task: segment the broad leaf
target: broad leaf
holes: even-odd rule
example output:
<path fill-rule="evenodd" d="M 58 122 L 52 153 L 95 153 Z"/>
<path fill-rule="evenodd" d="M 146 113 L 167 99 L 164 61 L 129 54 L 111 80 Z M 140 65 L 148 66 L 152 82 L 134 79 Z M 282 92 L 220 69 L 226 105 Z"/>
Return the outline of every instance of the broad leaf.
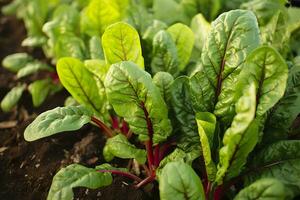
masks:
<path fill-rule="evenodd" d="M 73 164 L 61 169 L 54 177 L 48 195 L 47 200 L 72 200 L 74 196 L 72 189 L 78 187 L 84 187 L 92 189 L 96 189 L 102 187 L 110 185 L 112 182 L 112 177 L 110 173 L 102 173 L 98 172 L 94 169 L 85 167 L 77 164 Z"/>
<path fill-rule="evenodd" d="M 13 88 L 8 92 L 2 100 L 1 103 L 1 108 L 4 112 L 8 112 L 12 110 L 16 105 L 21 97 L 23 93 L 26 88 L 26 85 L 24 84 L 22 85 L 20 85 Z"/>
<path fill-rule="evenodd" d="M 118 1 L 120 0 L 91 0 L 88 6 L 82 11 L 81 16 L 80 24 L 81 28 L 81 31 L 91 36 L 100 35 L 102 35 L 105 29 L 110 25 L 119 21 L 121 21 L 124 16 L 126 9 L 128 5 L 128 0 Z"/>
<path fill-rule="evenodd" d="M 292 191 L 295 196 L 300 194 L 300 141 L 294 140 L 290 140 L 288 141 L 280 141 L 276 143 L 270 145 L 266 147 L 256 154 L 253 161 L 248 166 L 248 175 L 245 181 L 249 184 L 261 178 L 276 178 L 286 185 L 286 187 Z"/>
<path fill-rule="evenodd" d="M 153 82 L 159 89 L 162 96 L 164 100 L 167 104 L 168 105 L 170 105 L 171 101 L 171 86 L 174 80 L 173 76 L 166 72 L 159 72 L 155 74 L 153 78 Z"/>
<path fill-rule="evenodd" d="M 44 101 L 50 92 L 53 86 L 52 83 L 52 81 L 49 77 L 48 79 L 40 80 L 35 81 L 28 86 L 28 89 L 32 96 L 33 105 L 36 107 L 40 106 Z"/>
<path fill-rule="evenodd" d="M 144 164 L 146 161 L 146 156 L 147 154 L 145 150 L 136 148 L 133 144 L 130 143 L 124 135 L 120 134 L 118 135 L 108 139 L 103 150 L 103 154 L 106 161 L 110 161 L 115 157 L 117 157 L 125 159 L 133 158 L 137 160 L 139 164 Z"/>
<path fill-rule="evenodd" d="M 258 200 L 256 199 L 265 200 L 282 200 L 287 199 L 287 192 L 285 187 L 279 180 L 270 178 L 266 178 L 264 179 L 260 179 L 249 186 L 241 190 L 238 194 L 234 199 L 235 200 Z"/>
<path fill-rule="evenodd" d="M 175 78 L 179 73 L 179 64 L 176 46 L 175 42 L 173 40 L 171 35 L 167 32 L 163 30 L 162 30 L 157 33 L 153 39 L 153 48 L 151 64 L 152 73 L 154 74 L 161 71 L 167 72 L 174 76 Z"/>
<path fill-rule="evenodd" d="M 214 113 L 219 118 L 226 118 L 225 121 L 229 121 L 234 115 L 234 105 L 235 101 L 234 97 L 235 93 L 235 87 L 238 75 L 248 54 L 259 45 L 259 30 L 256 18 L 252 12 L 244 10 L 233 10 L 222 14 L 212 23 L 211 30 L 203 48 L 201 56 L 203 65 L 203 70 L 206 77 L 211 84 L 207 89 L 212 91 L 203 91 L 203 93 L 210 93 L 214 90 L 214 94 L 211 100 L 215 105 Z M 197 84 L 201 84 L 201 81 Z M 211 113 L 213 110 L 209 110 Z"/>
<path fill-rule="evenodd" d="M 193 52 L 194 56 L 193 55 L 194 59 L 199 59 L 199 55 L 201 55 L 201 52 L 207 38 L 211 27 L 210 23 L 206 21 L 206 20 L 202 14 L 196 14 L 198 15 L 194 16 L 191 22 L 191 30 L 193 31 L 195 38 L 195 43 Z"/>
<path fill-rule="evenodd" d="M 78 102 L 92 109 L 96 113 L 101 113 L 103 105 L 103 103 L 99 94 L 97 84 L 94 78 L 92 73 L 86 68 L 82 62 L 77 59 L 73 58 L 63 58 L 58 61 L 57 66 L 57 72 L 61 82 L 63 85 L 70 93 L 75 99 Z"/>
<path fill-rule="evenodd" d="M 163 169 L 159 181 L 160 199 L 163 200 L 205 200 L 205 195 L 202 184 L 200 179 L 192 168 L 188 165 L 182 162 L 173 162 L 167 164 Z"/>
<path fill-rule="evenodd" d="M 123 61 L 131 61 L 135 63 L 142 68 L 144 68 L 144 59 L 142 55 L 140 40 L 138 33 L 132 26 L 126 23 L 122 22 L 118 22 L 108 27 L 105 31 L 102 37 L 102 44 L 104 51 L 105 59 L 108 65 L 109 65 Z"/>
<path fill-rule="evenodd" d="M 238 89 L 243 88 L 253 82 L 255 83 L 257 92 L 256 93 L 257 105 L 256 112 L 256 116 L 261 117 L 271 108 L 275 105 L 284 94 L 286 86 L 288 75 L 288 69 L 287 65 L 283 59 L 278 52 L 274 49 L 270 47 L 263 46 L 256 49 L 248 56 L 243 69 L 239 77 Z M 243 93 L 241 89 L 240 93 Z"/>
<path fill-rule="evenodd" d="M 281 54 L 285 56 L 289 50 L 289 42 L 290 34 L 288 30 L 287 23 L 287 19 L 285 15 L 280 11 L 278 11 L 272 18 L 265 27 L 261 27 L 261 29 L 262 43 L 273 47 L 281 53 Z"/>
<path fill-rule="evenodd" d="M 181 76 L 183 77 L 178 77 L 173 83 L 171 86 L 171 95 L 172 105 L 175 115 L 176 118 L 179 123 L 179 128 L 181 131 L 182 136 L 187 139 L 189 139 L 193 141 L 198 141 L 198 137 L 197 128 L 195 117 L 195 113 L 192 106 L 191 102 L 191 98 L 189 94 L 189 78 L 185 76 Z"/>
<path fill-rule="evenodd" d="M 72 33 L 66 33 L 61 35 L 60 35 L 55 43 L 54 48 L 54 53 L 56 58 L 70 57 L 74 57 L 79 59 L 82 60 L 88 56 L 86 54 L 87 50 L 83 40 Z"/>
<path fill-rule="evenodd" d="M 17 72 L 21 69 L 26 66 L 26 64 L 32 61 L 34 59 L 26 53 L 14 53 L 16 54 L 12 54 L 5 57 L 2 62 L 2 66 L 7 69 L 13 72 Z"/>
<path fill-rule="evenodd" d="M 195 40 L 195 37 L 193 31 L 187 26 L 183 24 L 179 23 L 177 23 L 168 28 L 167 31 L 171 36 L 176 46 L 179 64 L 179 68 L 181 71 L 184 70 L 191 56 L 191 55 Z"/>
<path fill-rule="evenodd" d="M 94 36 L 89 40 L 89 47 L 90 55 L 91 59 L 99 59 L 103 60 L 104 59 L 104 55 L 103 51 L 100 37 Z"/>
<path fill-rule="evenodd" d="M 248 155 L 253 149 L 257 142 L 258 138 L 258 131 L 251 126 L 255 127 L 255 123 L 251 122 L 254 120 L 256 104 L 255 87 L 253 82 L 248 89 L 244 89 L 244 95 L 240 98 L 236 104 L 235 108 L 237 113 L 232 122 L 231 127 L 227 129 L 224 135 L 223 140 L 223 146 L 219 152 L 219 160 L 218 169 L 216 177 L 216 181 L 219 185 L 222 184 L 224 178 L 228 179 L 233 177 L 239 174 L 242 168 L 246 161 Z"/>
<path fill-rule="evenodd" d="M 54 109 L 45 112 L 41 114 L 26 128 L 24 133 L 24 137 L 26 141 L 32 141 L 66 131 L 71 131 L 80 129 L 81 127 L 91 121 L 92 112 L 86 108 L 82 106 L 71 106 L 67 107 L 58 107 Z"/>
<path fill-rule="evenodd" d="M 266 136 L 268 142 L 275 139 L 286 138 L 289 131 L 289 129 L 300 112 L 300 63 L 296 64 L 289 70 L 289 74 L 287 84 L 287 88 L 283 97 L 277 104 L 273 110 L 269 114 L 267 123 L 266 128 L 266 132 L 264 136 Z"/>
<path fill-rule="evenodd" d="M 196 115 L 196 119 L 198 127 L 198 133 L 199 133 L 202 150 L 202 153 L 204 158 L 206 169 L 207 176 L 209 181 L 214 181 L 217 170 L 216 171 L 216 166 L 212 157 L 212 151 L 215 134 L 216 122 L 216 117 L 212 114 L 207 112 L 203 112 L 201 113 L 197 113 Z"/>
<path fill-rule="evenodd" d="M 117 64 L 112 65 L 106 77 L 105 84 L 107 96 L 109 101 L 118 115 L 124 118 L 126 122 L 130 125 L 131 130 L 135 133 L 139 135 L 139 140 L 144 141 L 149 140 L 149 136 L 153 135 L 153 142 L 158 143 L 164 141 L 171 133 L 172 129 L 170 121 L 168 118 L 168 110 L 158 88 L 153 83 L 150 75 L 135 64 L 131 62 L 122 62 Z"/>
<path fill-rule="evenodd" d="M 41 70 L 49 71 L 51 71 L 49 72 L 54 71 L 52 67 L 48 66 L 48 64 L 43 63 L 39 61 L 32 61 L 34 62 L 30 62 L 25 65 L 27 66 L 25 66 L 19 70 L 17 74 L 17 78 L 21 78 L 35 73 Z"/>
<path fill-rule="evenodd" d="M 98 78 L 102 81 L 104 81 L 109 67 L 107 65 L 104 60 L 94 59 L 90 60 L 85 60 L 84 62 L 84 66 L 92 73 Z"/>

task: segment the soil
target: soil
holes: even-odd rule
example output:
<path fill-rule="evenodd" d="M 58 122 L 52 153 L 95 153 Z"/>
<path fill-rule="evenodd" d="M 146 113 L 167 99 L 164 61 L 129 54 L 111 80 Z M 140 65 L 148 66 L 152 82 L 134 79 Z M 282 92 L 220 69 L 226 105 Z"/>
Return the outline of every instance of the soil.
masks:
<path fill-rule="evenodd" d="M 33 107 L 30 95 L 26 91 L 19 104 L 12 112 L 6 113 L 0 112 L 0 200 L 37 200 L 46 199 L 53 177 L 60 168 L 72 163 L 79 163 L 91 167 L 101 164 L 105 162 L 102 155 L 102 148 L 105 142 L 105 139 L 99 129 L 91 125 L 86 125 L 79 131 L 65 133 L 33 142 L 29 143 L 24 140 L 23 135 L 24 130 L 29 123 L 41 112 L 63 105 L 64 101 L 68 95 L 66 91 L 62 91 L 48 98 L 46 102 L 38 108 Z M 122 177 L 114 177 L 113 184 L 105 188 L 94 190 L 80 188 L 74 189 L 75 199 L 96 200 L 94 199 L 116 200 L 114 199 L 123 200 L 128 199 L 132 200 L 143 199 L 158 199 L 157 193 L 152 194 L 143 190 L 138 190 L 134 188 L 132 183 L 129 179 Z M 26 51 L 38 59 L 43 57 L 42 51 L 25 48 L 20 46 L 22 41 L 26 35 L 26 31 L 22 22 L 13 16 L 4 16 L 0 13 L 0 62 L 6 56 L 13 53 Z M 4 97 L 7 92 L 19 82 L 16 78 L 14 74 L 6 70 L 1 65 L 0 70 L 0 100 Z M 120 160 L 115 160 L 114 165 L 121 167 L 126 167 L 128 161 Z M 28 82 L 36 79 L 37 75 L 20 81 Z M 0 2 L 0 8 L 4 5 L 7 1 Z"/>

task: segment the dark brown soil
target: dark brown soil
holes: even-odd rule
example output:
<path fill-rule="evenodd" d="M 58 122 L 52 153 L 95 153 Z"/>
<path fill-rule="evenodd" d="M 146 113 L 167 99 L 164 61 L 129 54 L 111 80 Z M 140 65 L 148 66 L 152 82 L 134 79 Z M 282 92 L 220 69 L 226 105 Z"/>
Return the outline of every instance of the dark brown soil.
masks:
<path fill-rule="evenodd" d="M 72 163 L 80 163 L 86 166 L 94 167 L 105 162 L 102 156 L 102 148 L 105 142 L 105 139 L 99 130 L 91 125 L 84 126 L 80 131 L 70 132 L 29 143 L 24 140 L 23 133 L 26 127 L 39 113 L 58 106 L 62 106 L 65 99 L 69 95 L 64 90 L 51 97 L 39 108 L 33 108 L 30 95 L 26 93 L 23 95 L 18 107 L 9 113 L 0 112 L 0 200 L 39 200 L 46 199 L 53 177 L 60 168 Z M 120 177 L 115 177 L 112 185 L 108 187 L 96 190 L 90 190 L 82 188 L 75 189 L 75 199 L 84 199 L 88 200 L 92 199 L 119 200 L 128 199 L 132 200 L 145 199 L 157 199 L 157 193 L 152 195 L 141 190 L 137 190 L 132 186 L 132 182 L 126 178 Z M 13 53 L 26 51 L 36 57 L 40 58 L 42 54 L 41 51 L 34 50 L 21 47 L 20 45 L 26 34 L 23 23 L 12 16 L 8 17 L 0 15 L 0 62 L 7 55 Z M 0 99 L 2 99 L 9 90 L 17 84 L 14 74 L 6 70 L 0 66 Z M 122 167 L 126 167 L 128 161 L 116 160 L 115 164 Z M 32 77 L 27 80 L 21 81 L 28 81 L 33 79 Z M 0 8 L 4 5 L 2 1 Z"/>

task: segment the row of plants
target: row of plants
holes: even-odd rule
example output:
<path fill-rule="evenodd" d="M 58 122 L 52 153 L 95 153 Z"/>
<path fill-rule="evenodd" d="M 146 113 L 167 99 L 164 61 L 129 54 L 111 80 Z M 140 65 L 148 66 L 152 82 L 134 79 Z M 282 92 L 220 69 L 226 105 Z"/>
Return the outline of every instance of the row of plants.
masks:
<path fill-rule="evenodd" d="M 91 168 L 76 164 L 63 168 L 55 175 L 47 199 L 72 199 L 74 187 L 85 187 L 94 189 L 110 185 L 114 175 L 127 176 L 138 189 L 157 180 L 161 199 L 292 199 L 300 195 L 300 154 L 299 127 L 292 126 L 300 111 L 300 61 L 299 57 L 300 17 L 299 9 L 286 6 L 286 1 L 255 0 L 244 3 L 236 0 L 226 4 L 222 1 L 187 0 L 177 1 L 170 0 L 158 1 L 118 1 L 92 0 L 90 1 L 72 1 L 72 4 L 64 4 L 60 1 L 48 1 L 47 12 L 39 27 L 40 35 L 35 35 L 28 31 L 29 37 L 22 43 L 42 46 L 46 55 L 56 67 L 49 75 L 58 87 L 59 83 L 72 95 L 73 101 L 69 105 L 44 112 L 35 119 L 26 129 L 24 135 L 25 140 L 32 141 L 66 131 L 78 130 L 86 124 L 91 123 L 99 127 L 107 139 L 102 154 L 108 163 L 116 157 L 135 163 L 129 168 L 117 168 L 107 163 Z M 34 2 L 46 3 L 42 1 L 16 1 L 4 10 L 8 12 L 15 9 L 25 22 L 27 30 L 33 17 L 28 17 L 21 8 Z M 4 65 L 19 72 L 27 68 L 28 62 L 18 58 L 19 54 L 3 60 Z M 22 96 L 12 92 L 1 103 L 2 108 L 14 108 L 9 99 Z M 224 11 L 238 7 L 242 9 L 231 10 L 218 15 Z M 36 14 L 33 6 L 27 9 Z"/>

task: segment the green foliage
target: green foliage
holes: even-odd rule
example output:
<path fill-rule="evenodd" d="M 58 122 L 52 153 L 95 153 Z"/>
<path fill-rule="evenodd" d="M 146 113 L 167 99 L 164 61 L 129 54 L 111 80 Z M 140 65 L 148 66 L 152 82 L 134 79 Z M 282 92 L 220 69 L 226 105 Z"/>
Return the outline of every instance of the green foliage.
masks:
<path fill-rule="evenodd" d="M 162 200 L 169 200 L 174 199 L 179 200 L 183 199 L 194 200 L 204 200 L 205 196 L 201 181 L 197 175 L 192 168 L 188 165 L 182 162 L 171 162 L 166 165 L 163 169 L 162 173 L 159 180 L 160 198 Z"/>
<path fill-rule="evenodd" d="M 112 183 L 112 176 L 108 173 L 98 173 L 95 169 L 87 168 L 83 166 L 76 164 L 72 164 L 65 168 L 63 168 L 54 176 L 48 196 L 46 200 L 72 200 L 74 196 L 72 189 L 78 187 L 86 187 L 91 189 L 95 189 L 101 187 L 109 185 Z"/>
<path fill-rule="evenodd" d="M 24 84 L 22 85 L 20 85 L 16 86 L 10 90 L 2 100 L 1 103 L 1 108 L 4 112 L 8 112 L 12 110 L 17 104 L 23 93 L 26 88 L 26 85 Z"/>
<path fill-rule="evenodd" d="M 137 31 L 133 27 L 128 24 L 121 22 L 112 25 L 107 28 L 104 33 L 102 37 L 102 44 L 104 51 L 105 59 L 108 65 L 109 65 L 123 61 L 131 61 L 135 63 L 142 68 L 144 68 L 144 60 L 142 54 L 139 36 Z"/>
<path fill-rule="evenodd" d="M 86 108 L 82 106 L 69 106 L 67 107 L 58 107 L 54 109 L 45 112 L 41 114 L 26 128 L 24 133 L 24 137 L 26 141 L 33 141 L 42 138 L 65 131 L 71 131 L 80 129 L 84 125 L 91 121 L 92 112 Z"/>
<path fill-rule="evenodd" d="M 4 58 L 2 62 L 3 67 L 13 72 L 17 72 L 21 69 L 26 66 L 26 64 L 32 61 L 34 59 L 31 56 L 25 53 L 14 53 L 16 54 L 12 54 Z"/>
<path fill-rule="evenodd" d="M 118 134 L 118 135 L 108 139 L 105 146 L 103 150 L 103 154 L 106 161 L 111 161 L 115 156 L 121 158 L 125 159 L 132 158 L 136 159 L 140 164 L 144 164 L 146 160 L 146 151 L 144 150 L 138 149 L 133 145 L 129 142 L 125 136 L 121 134 Z"/>
<path fill-rule="evenodd" d="M 162 97 L 158 88 L 153 83 L 150 75 L 135 64 L 127 61 L 112 65 L 109 70 L 105 81 L 106 93 L 109 101 L 112 105 L 115 111 L 119 116 L 123 117 L 130 126 L 131 130 L 136 134 L 138 134 L 141 141 L 149 140 L 148 130 L 149 122 L 152 124 L 153 143 L 158 143 L 164 141 L 171 133 L 172 129 L 168 115 L 167 107 Z"/>

